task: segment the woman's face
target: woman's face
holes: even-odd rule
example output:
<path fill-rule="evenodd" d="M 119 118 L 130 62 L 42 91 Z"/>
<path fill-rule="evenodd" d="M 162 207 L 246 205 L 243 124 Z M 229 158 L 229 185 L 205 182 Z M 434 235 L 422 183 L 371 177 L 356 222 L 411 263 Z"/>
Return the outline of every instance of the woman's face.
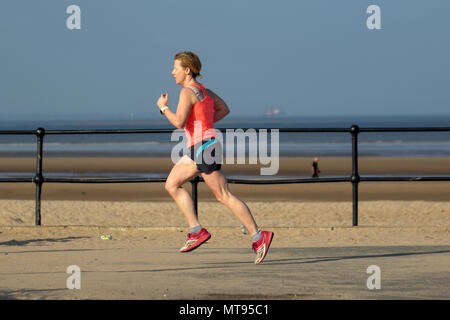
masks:
<path fill-rule="evenodd" d="M 172 74 L 175 79 L 176 84 L 182 84 L 186 78 L 188 71 L 189 73 L 188 68 L 184 68 L 182 65 L 180 60 L 175 60 L 174 63 L 174 67 L 172 73 Z"/>

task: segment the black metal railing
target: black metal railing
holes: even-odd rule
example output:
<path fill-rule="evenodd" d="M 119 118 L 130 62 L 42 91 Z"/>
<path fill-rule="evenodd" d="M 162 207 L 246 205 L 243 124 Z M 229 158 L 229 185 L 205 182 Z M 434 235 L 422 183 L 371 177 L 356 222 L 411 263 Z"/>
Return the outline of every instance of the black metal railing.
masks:
<path fill-rule="evenodd" d="M 347 133 L 351 133 L 352 153 L 352 171 L 351 176 L 344 176 L 309 178 L 304 177 L 284 179 L 247 179 L 227 178 L 228 183 L 239 184 L 286 184 L 309 183 L 348 182 L 352 183 L 352 226 L 358 226 L 358 186 L 360 182 L 415 181 L 450 181 L 450 175 L 434 176 L 388 176 L 368 177 L 360 176 L 358 166 L 358 133 L 364 132 L 450 132 L 450 127 L 422 127 L 400 128 L 360 128 L 357 124 L 347 128 L 284 128 L 276 129 L 280 132 L 296 132 Z M 0 131 L 0 135 L 36 135 L 37 139 L 36 166 L 36 173 L 32 179 L 23 177 L 0 177 L 0 183 L 11 183 L 32 182 L 36 184 L 35 226 L 41 225 L 41 201 L 42 187 L 44 183 L 136 183 L 165 182 L 167 178 L 107 177 L 102 178 L 76 177 L 45 177 L 42 169 L 44 137 L 48 135 L 83 134 L 128 134 L 151 133 L 172 133 L 173 129 L 144 129 L 94 130 L 46 130 L 42 127 L 35 130 L 6 130 Z M 191 181 L 192 187 L 192 195 L 196 212 L 197 212 L 198 196 L 197 187 L 199 182 L 204 182 L 199 176 Z M 267 129 L 260 128 L 252 130 L 258 131 Z M 224 132 L 228 129 L 216 129 Z M 247 131 L 248 127 L 240 130 Z"/>

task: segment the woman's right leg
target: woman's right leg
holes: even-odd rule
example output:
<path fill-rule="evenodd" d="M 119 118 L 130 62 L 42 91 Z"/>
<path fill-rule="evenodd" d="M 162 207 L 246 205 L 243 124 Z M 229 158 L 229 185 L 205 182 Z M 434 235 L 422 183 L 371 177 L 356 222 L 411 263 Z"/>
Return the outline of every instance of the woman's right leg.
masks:
<path fill-rule="evenodd" d="M 194 206 L 192 198 L 188 192 L 182 187 L 183 184 L 191 180 L 197 176 L 199 172 L 194 161 L 185 155 L 177 163 L 172 169 L 166 181 L 165 188 L 174 200 L 180 209 L 184 214 L 190 228 L 200 225 Z"/>
<path fill-rule="evenodd" d="M 249 231 L 250 235 L 256 234 L 258 230 L 258 227 L 247 205 L 241 200 L 232 194 L 228 188 L 227 180 L 220 170 L 209 173 L 202 173 L 202 176 L 205 182 L 212 191 L 218 201 L 228 207 L 240 221 L 245 227 Z"/>

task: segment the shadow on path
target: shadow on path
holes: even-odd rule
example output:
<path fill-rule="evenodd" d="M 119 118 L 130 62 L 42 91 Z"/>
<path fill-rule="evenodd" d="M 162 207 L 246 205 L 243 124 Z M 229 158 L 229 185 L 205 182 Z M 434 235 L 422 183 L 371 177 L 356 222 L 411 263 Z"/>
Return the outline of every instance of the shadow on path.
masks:
<path fill-rule="evenodd" d="M 23 289 L 19 290 L 7 291 L 0 292 L 0 300 L 18 300 L 17 296 L 24 297 L 20 299 L 26 299 L 28 298 L 22 296 L 29 294 L 44 293 L 50 293 L 58 291 L 65 291 L 69 289 L 65 288 L 58 288 L 56 289 Z"/>
<path fill-rule="evenodd" d="M 379 254 L 363 255 L 346 256 L 328 257 L 317 257 L 307 258 L 285 259 L 280 259 L 267 261 L 267 264 L 275 265 L 290 264 L 301 264 L 314 263 L 335 261 L 344 260 L 356 259 L 377 258 L 401 257 L 404 256 L 425 255 L 430 254 L 441 254 L 450 253 L 450 250 L 442 250 L 438 251 L 420 252 L 396 253 Z M 298 261 L 300 260 L 313 260 L 311 261 Z"/>
<path fill-rule="evenodd" d="M 261 265 L 271 266 L 274 265 L 306 264 L 355 259 L 380 258 L 393 258 L 407 256 L 412 256 L 434 254 L 445 254 L 450 253 L 450 249 L 446 250 L 413 252 L 404 253 L 406 252 L 381 254 L 359 255 L 348 256 L 310 257 L 287 259 L 283 259 L 271 260 L 269 256 Z M 252 266 L 255 264 L 251 261 L 233 261 L 231 262 L 206 262 L 201 265 L 189 267 L 152 269 L 138 270 L 96 271 L 86 271 L 89 272 L 112 272 L 123 273 L 156 272 L 162 272 L 200 270 L 230 268 L 242 266 Z"/>
<path fill-rule="evenodd" d="M 25 246 L 31 244 L 36 244 L 40 245 L 40 244 L 48 242 L 53 243 L 62 243 L 80 239 L 86 239 L 90 237 L 66 237 L 64 238 L 52 238 L 36 239 L 24 240 L 20 241 L 16 240 L 12 240 L 4 242 L 0 242 L 0 245 L 9 246 Z"/>

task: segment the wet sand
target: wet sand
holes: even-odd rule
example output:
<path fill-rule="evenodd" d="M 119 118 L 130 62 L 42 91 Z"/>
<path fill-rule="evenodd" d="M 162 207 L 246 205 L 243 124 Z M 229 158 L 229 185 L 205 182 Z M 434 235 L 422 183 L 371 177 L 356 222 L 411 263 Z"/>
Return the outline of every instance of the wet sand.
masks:
<path fill-rule="evenodd" d="M 64 200 L 167 201 L 171 200 L 164 189 L 163 183 L 86 184 L 76 183 L 45 183 L 43 189 L 42 198 L 46 200 Z M 245 185 L 231 184 L 230 189 L 243 200 L 262 201 L 292 200 L 297 201 L 351 201 L 352 188 L 350 183 L 318 183 L 279 185 Z M 168 174 L 173 165 L 169 158 L 44 158 L 43 167 L 45 177 L 45 172 L 62 172 L 75 175 L 79 173 L 96 175 L 94 173 L 131 173 L 151 173 Z M 450 182 L 416 182 L 364 182 L 359 184 L 359 200 L 407 200 L 450 201 Z M 373 175 L 377 174 L 394 175 L 437 175 L 450 174 L 450 158 L 369 158 L 360 157 L 359 162 L 360 175 Z M 0 165 L 3 172 L 30 172 L 30 183 L 0 183 L 0 199 L 35 199 L 35 186 L 31 181 L 36 165 L 34 158 L 0 158 Z M 320 177 L 333 176 L 351 176 L 351 158 L 339 157 L 319 158 Z M 311 176 L 312 158 L 280 158 L 279 176 Z M 231 165 L 223 164 L 223 171 L 226 176 L 259 175 L 261 165 Z M 204 201 L 213 201 L 214 197 L 202 182 L 199 186 L 199 200 Z M 190 189 L 189 183 L 185 186 Z"/>

